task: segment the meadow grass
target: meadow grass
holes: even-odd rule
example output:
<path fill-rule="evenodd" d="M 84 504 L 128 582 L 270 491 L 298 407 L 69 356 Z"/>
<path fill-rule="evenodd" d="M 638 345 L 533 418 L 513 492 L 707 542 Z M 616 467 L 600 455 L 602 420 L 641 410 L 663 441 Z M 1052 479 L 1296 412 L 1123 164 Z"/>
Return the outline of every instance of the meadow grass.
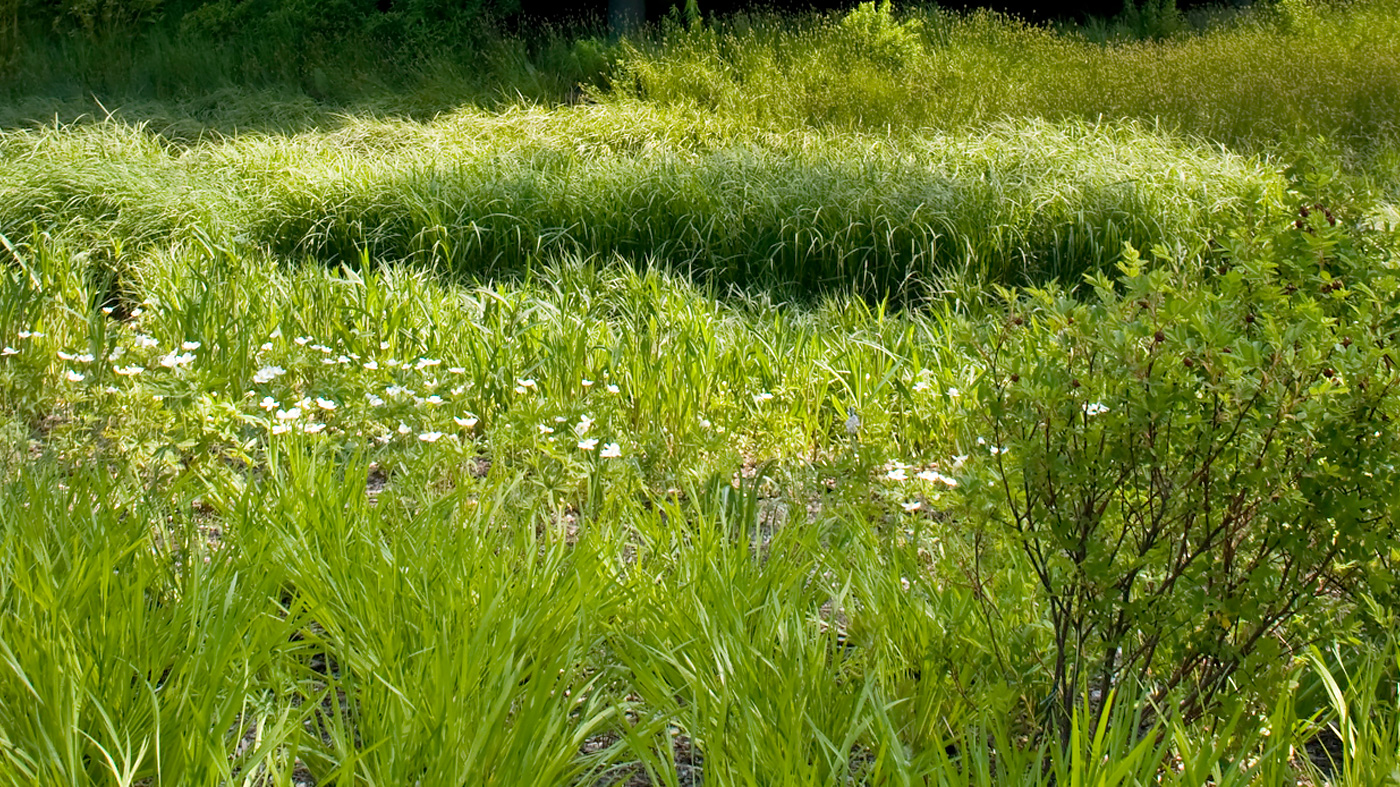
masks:
<path fill-rule="evenodd" d="M 1145 698 L 1128 697 L 1112 717 L 1086 705 L 1065 750 L 1033 735 L 1039 714 L 1024 703 L 1048 690 L 1048 631 L 1030 570 L 1010 544 L 989 550 L 943 474 L 971 483 L 991 457 L 958 415 L 977 370 L 949 311 L 884 312 L 847 296 L 798 310 L 757 297 L 717 300 L 675 275 L 616 260 L 542 261 L 515 284 L 458 285 L 410 268 L 291 266 L 182 244 L 131 263 L 141 298 L 125 321 L 111 322 L 85 259 L 55 243 L 21 248 L 28 265 L 6 270 L 3 372 L 10 449 L 5 461 L 3 689 L 5 779 L 65 783 L 331 781 L 454 783 L 538 773 L 534 783 L 603 783 L 637 774 L 665 785 L 704 775 L 719 782 L 1061 783 L 1076 776 L 1114 783 L 1268 782 L 1312 767 L 1291 752 L 1314 728 L 1264 735 L 1254 716 L 1203 723 L 1151 715 Z M 1263 698 L 1242 703 L 1235 713 L 1271 713 Z"/>
<path fill-rule="evenodd" d="M 1391 4 L 1248 11 L 1224 26 L 1155 42 L 1099 41 L 988 16 L 864 9 L 841 18 L 741 17 L 689 28 L 672 23 L 610 49 L 588 39 L 521 48 L 477 78 L 444 61 L 341 82 L 339 94 L 215 54 L 183 75 L 161 71 L 186 42 L 142 54 L 159 85 L 120 62 L 105 65 L 110 115 L 64 93 L 100 68 L 82 44 L 32 49 L 0 134 L 0 783 L 58 784 L 513 784 L 1376 785 L 1392 777 L 1398 763 L 1394 558 L 1397 293 L 1394 197 Z M 1162 592 L 1153 611 L 1092 584 L 1120 568 L 1158 592 L 1167 560 L 1086 565 L 1084 538 L 1054 528 L 1087 521 L 1096 540 L 1138 539 L 1157 499 L 1205 531 L 1197 544 L 1235 534 L 1198 556 L 1201 575 L 1269 586 L 1293 568 L 1275 549 L 1337 551 L 1338 561 L 1305 588 L 1306 614 L 1265 623 L 1225 590 Z M 1173 622 L 1156 666 L 1105 684 L 1062 678 L 1064 608 L 1074 604 Z M 1037 496 L 1041 477 L 1100 498 L 1104 457 L 1120 464 L 1110 514 Z M 1239 660 L 1223 684 L 1164 690 L 1205 646 L 1205 662 Z M 581 53 L 602 52 L 612 82 L 569 97 Z M 1087 664 L 1105 648 L 1084 630 L 1078 657 Z M 1023 529 L 1019 502 L 1035 499 L 1044 518 Z M 1274 80 L 1290 57 L 1317 66 Z M 39 81 L 36 63 L 69 64 Z M 1238 644 L 1259 630 L 1266 649 Z"/>
<path fill-rule="evenodd" d="M 919 296 L 951 272 L 984 282 L 1075 281 L 1083 272 L 1110 267 L 1125 243 L 1199 255 L 1200 244 L 1247 211 L 1277 203 L 1283 180 L 1257 161 L 1158 135 L 1135 125 L 1027 122 L 994 126 L 976 134 L 911 137 L 799 131 L 753 137 L 745 126 L 700 113 L 638 107 L 456 112 L 427 123 L 346 118 L 336 131 L 283 137 L 255 134 L 177 146 L 138 127 L 114 123 L 9 133 L 0 150 L 11 175 L 0 189 L 0 231 L 13 239 L 37 232 L 135 247 L 197 233 L 220 243 L 265 248 L 278 255 L 357 263 L 360 257 L 406 259 L 469 276 L 519 270 L 534 255 L 564 252 L 651 256 L 710 283 L 808 293 L 855 287 L 874 296 Z"/>
<path fill-rule="evenodd" d="M 891 12 L 870 6 L 862 17 L 810 17 L 796 24 L 784 17 L 740 16 L 694 30 L 671 24 L 660 34 L 627 42 L 610 94 L 643 97 L 649 102 L 698 106 L 768 127 L 806 126 L 875 129 L 964 129 L 1012 118 L 1074 119 L 1133 118 L 1175 133 L 1208 139 L 1247 151 L 1267 152 L 1319 135 L 1328 136 L 1352 155 L 1367 158 L 1396 147 L 1395 105 L 1400 99 L 1396 7 L 1387 0 L 1319 5 L 1293 2 L 1262 6 L 1204 30 L 1159 40 L 1094 41 L 1075 30 L 1056 30 L 989 13 L 957 14 L 934 9 Z"/>

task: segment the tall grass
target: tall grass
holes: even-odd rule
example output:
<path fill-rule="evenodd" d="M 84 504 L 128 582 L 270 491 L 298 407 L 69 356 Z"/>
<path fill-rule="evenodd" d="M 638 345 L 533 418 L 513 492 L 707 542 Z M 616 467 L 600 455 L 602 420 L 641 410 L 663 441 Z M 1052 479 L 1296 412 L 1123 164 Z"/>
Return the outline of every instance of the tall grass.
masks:
<path fill-rule="evenodd" d="M 872 19 L 857 25 L 848 18 L 819 17 L 797 22 L 776 16 L 741 16 L 704 28 L 667 27 L 661 34 L 629 42 L 613 85 L 613 94 L 702 107 L 723 115 L 745 117 L 764 127 L 831 126 L 846 128 L 960 129 L 1010 118 L 1131 118 L 1249 150 L 1268 151 L 1279 141 L 1326 134 L 1360 155 L 1396 145 L 1395 108 L 1400 105 L 1398 11 L 1390 0 L 1340 4 L 1287 3 L 1259 9 L 1218 26 L 1157 41 L 1094 42 L 1071 31 L 1062 32 L 987 13 L 964 14 L 919 10 L 896 14 L 868 12 Z"/>
<path fill-rule="evenodd" d="M 978 361 L 959 346 L 952 310 L 890 313 L 844 296 L 799 310 L 755 294 L 718 301 L 677 276 L 613 260 L 538 263 L 515 283 L 455 285 L 418 269 L 275 264 L 193 241 L 132 256 L 128 318 L 110 323 L 79 247 L 44 239 L 16 246 L 29 268 L 7 267 L 1 333 L 5 415 L 21 427 L 4 468 L 0 517 L 0 777 L 68 784 L 328 780 L 400 783 L 541 774 L 541 783 L 604 784 L 635 776 L 664 784 L 687 780 L 985 784 L 1279 782 L 1309 772 L 1286 752 L 1315 730 L 1259 695 L 1238 697 L 1238 718 L 1190 722 L 1149 712 L 1146 697 L 1116 696 L 1111 714 L 1087 697 L 1066 749 L 1041 734 L 1038 701 L 1049 692 L 1048 630 L 1032 573 L 1013 544 L 990 545 L 975 516 L 913 470 L 988 461 L 985 448 L 953 425 Z M 1391 761 L 1382 748 L 1356 746 L 1349 769 L 1371 775 Z"/>
<path fill-rule="evenodd" d="M 286 137 L 246 136 L 184 148 L 165 144 L 139 127 L 110 124 L 9 134 L 0 145 L 11 176 L 0 190 L 0 228 L 11 237 L 39 231 L 136 246 L 195 232 L 288 256 L 309 255 L 332 262 L 408 258 L 469 275 L 520 269 L 532 255 L 560 252 L 649 255 L 720 285 L 758 286 L 807 292 L 854 287 L 872 293 L 925 292 L 947 274 L 1011 283 L 1059 277 L 1068 281 L 1114 263 L 1125 242 L 1197 253 L 1201 243 L 1280 188 L 1280 180 L 1260 163 L 1166 138 L 1134 125 L 1054 125 L 1038 122 L 994 126 L 974 136 L 935 135 L 911 138 L 794 131 L 755 142 L 729 123 L 682 111 L 638 109 L 622 115 L 607 109 L 521 110 L 493 116 L 464 111 L 428 124 L 356 121 L 335 132 Z"/>
<path fill-rule="evenodd" d="M 154 86 L 113 65 L 111 117 L 0 130 L 0 631 L 0 782 L 59 784 L 662 784 L 1383 784 L 1399 763 L 1387 523 L 1398 509 L 1383 456 L 1352 507 L 1378 523 L 1375 556 L 1348 545 L 1350 593 L 1308 585 L 1326 598 L 1195 718 L 1153 684 L 1057 698 L 1053 605 L 991 484 L 1034 455 L 1002 439 L 978 385 L 1026 385 L 1028 397 L 1099 425 L 1131 409 L 1076 380 L 1047 357 L 988 360 L 1019 329 L 1065 349 L 1071 333 L 1028 299 L 986 287 L 1112 270 L 1127 241 L 1144 249 L 1145 278 L 1199 300 L 1122 299 L 1133 323 L 1089 324 L 1069 293 L 1062 302 L 1077 328 L 1160 355 L 1224 293 L 1242 304 L 1184 339 L 1182 413 L 1245 393 L 1211 378 L 1220 363 L 1255 381 L 1278 373 L 1277 348 L 1310 357 L 1309 397 L 1354 385 L 1394 419 L 1393 369 L 1376 343 L 1296 334 L 1352 317 L 1383 339 L 1394 328 L 1393 236 L 1330 166 L 1339 158 L 1383 182 L 1392 121 L 1390 5 L 1379 1 L 1325 10 L 1294 3 L 1204 33 L 1151 43 L 1099 43 L 990 16 L 864 9 L 837 19 L 739 17 L 710 26 L 667 27 L 598 56 L 620 58 L 613 85 L 570 107 L 494 101 L 448 60 L 374 83 L 372 68 L 323 93 L 315 75 L 241 72 L 218 55 Z M 490 78 L 502 94 L 547 56 L 524 48 Z M 1341 82 L 1310 70 L 1285 85 L 1269 74 L 1287 53 L 1307 55 Z M 17 87 L 11 117 L 77 105 Z M 1307 306 L 1306 319 L 1285 325 L 1252 304 Z M 543 98 L 561 100 L 563 66 L 537 76 Z M 1129 395 L 1144 383 L 1131 368 L 1101 372 Z M 1333 430 L 1341 415 L 1316 412 L 1288 428 Z M 1300 155 L 1268 138 L 1323 135 Z M 76 43 L 25 62 L 82 60 Z M 1043 366 L 1067 388 L 1015 379 Z M 1195 435 L 1202 425 L 1182 416 L 1167 428 Z M 900 310 L 866 293 L 908 298 Z M 1103 294 L 1133 282 L 1096 279 Z"/>

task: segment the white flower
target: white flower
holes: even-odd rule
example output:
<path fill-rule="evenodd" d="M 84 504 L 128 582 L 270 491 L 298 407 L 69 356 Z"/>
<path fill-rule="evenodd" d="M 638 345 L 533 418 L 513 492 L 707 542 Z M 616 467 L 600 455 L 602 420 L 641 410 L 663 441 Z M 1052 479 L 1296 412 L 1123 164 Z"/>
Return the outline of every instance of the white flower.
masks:
<path fill-rule="evenodd" d="M 910 513 L 917 511 L 922 507 L 921 501 L 904 502 L 902 505 L 904 511 Z"/>
<path fill-rule="evenodd" d="M 447 371 L 452 374 L 459 375 L 465 374 L 465 368 L 463 367 L 453 366 L 455 367 L 448 367 Z"/>
<path fill-rule="evenodd" d="M 441 360 L 422 357 L 420 357 L 415 364 L 415 370 L 420 371 L 426 368 L 440 365 Z"/>
<path fill-rule="evenodd" d="M 85 364 L 92 363 L 96 358 L 91 354 L 84 353 L 76 356 L 74 360 L 79 363 Z"/>
<path fill-rule="evenodd" d="M 956 455 L 951 458 L 951 469 L 955 471 L 962 467 L 969 457 L 968 455 Z"/>
<path fill-rule="evenodd" d="M 261 408 L 269 412 L 280 407 L 280 403 L 278 402 L 270 396 L 264 396 L 260 404 Z"/>
<path fill-rule="evenodd" d="M 430 431 L 428 432 L 421 433 L 417 436 L 419 440 L 425 442 L 435 442 L 445 435 L 444 433 L 436 431 Z"/>
<path fill-rule="evenodd" d="M 386 351 L 390 349 L 390 343 L 386 341 L 381 341 L 378 348 L 382 351 Z"/>
<path fill-rule="evenodd" d="M 335 362 L 342 365 L 346 365 L 350 363 L 352 359 L 346 355 L 340 354 L 335 360 Z"/>
<path fill-rule="evenodd" d="M 44 332 L 23 330 L 18 333 L 19 338 L 23 339 L 44 337 L 46 334 L 42 333 Z"/>
<path fill-rule="evenodd" d="M 622 454 L 619 444 L 615 442 L 611 442 L 604 445 L 600 455 L 603 458 L 620 458 Z"/>
<path fill-rule="evenodd" d="M 955 387 L 950 387 L 947 391 L 947 396 L 950 398 L 958 398 L 960 395 L 960 390 Z"/>
<path fill-rule="evenodd" d="M 117 374 L 123 376 L 133 376 L 141 373 L 145 370 L 144 367 L 137 365 L 114 367 L 113 371 Z"/>
<path fill-rule="evenodd" d="M 199 349 L 202 346 L 200 341 L 186 341 L 181 343 L 181 349 L 187 351 L 191 351 Z"/>
<path fill-rule="evenodd" d="M 285 434 L 291 430 L 291 425 L 284 423 L 273 424 L 270 430 L 272 434 L 277 435 Z"/>
<path fill-rule="evenodd" d="M 547 425 L 541 424 L 536 426 L 541 434 L 552 434 L 554 431 L 554 429 Z"/>
<path fill-rule="evenodd" d="M 599 442 L 597 438 L 588 438 L 578 441 L 577 445 L 579 449 L 587 451 L 594 450 L 598 442 Z"/>
<path fill-rule="evenodd" d="M 379 366 L 378 362 L 374 360 L 370 360 L 362 364 L 363 368 L 367 370 L 378 370 Z"/>
<path fill-rule="evenodd" d="M 988 448 L 992 455 L 996 455 L 1001 454 L 1006 452 L 1006 449 L 1003 447 L 996 446 L 992 446 Z"/>
<path fill-rule="evenodd" d="M 908 480 L 905 468 L 901 467 L 897 467 L 887 472 L 885 477 L 889 480 L 902 481 Z"/>
<path fill-rule="evenodd" d="M 75 359 L 75 355 L 74 355 L 61 350 L 57 352 L 57 356 L 62 360 L 71 362 Z"/>
<path fill-rule="evenodd" d="M 19 350 L 16 349 L 7 345 L 0 351 L 0 355 L 7 356 L 11 356 L 19 354 Z"/>
<path fill-rule="evenodd" d="M 454 416 L 454 422 L 461 427 L 468 429 L 473 428 L 479 421 L 478 417 L 469 413 L 467 417 Z"/>
<path fill-rule="evenodd" d="M 444 400 L 438 395 L 434 394 L 427 397 L 424 401 L 428 404 L 435 405 L 441 404 Z"/>
<path fill-rule="evenodd" d="M 581 386 L 586 389 L 591 387 L 595 381 L 585 378 L 581 380 Z"/>
<path fill-rule="evenodd" d="M 618 386 L 611 383 L 607 385 L 607 392 L 615 394 L 621 392 Z"/>
<path fill-rule="evenodd" d="M 315 401 L 316 405 L 323 410 L 330 411 L 337 409 L 338 405 L 335 401 L 319 397 L 317 397 Z"/>
<path fill-rule="evenodd" d="M 407 393 L 411 394 L 412 392 L 402 386 L 396 385 L 391 385 L 385 389 L 385 393 L 391 396 L 398 396 Z"/>
<path fill-rule="evenodd" d="M 276 414 L 276 418 L 280 421 L 289 421 L 298 418 L 302 415 L 302 410 L 298 407 L 293 407 L 288 410 L 279 409 Z"/>
<path fill-rule="evenodd" d="M 518 387 L 526 389 L 537 389 L 537 385 L 536 381 L 530 378 L 517 378 L 516 382 Z"/>
<path fill-rule="evenodd" d="M 326 424 L 317 422 L 303 424 L 302 431 L 307 434 L 315 434 L 321 432 L 326 428 Z"/>
<path fill-rule="evenodd" d="M 407 435 L 412 431 L 406 424 L 401 421 L 397 429 L 398 433 L 402 435 Z"/>
<path fill-rule="evenodd" d="M 1109 411 L 1109 407 L 1099 402 L 1094 402 L 1090 403 L 1086 403 L 1083 407 L 1084 411 L 1087 416 L 1093 416 L 1104 413 Z"/>
<path fill-rule="evenodd" d="M 585 414 L 580 417 L 579 422 L 573 427 L 576 434 L 580 436 L 584 435 L 591 427 L 595 420 L 586 414 Z"/>
<path fill-rule="evenodd" d="M 139 333 L 134 336 L 134 341 L 137 348 L 152 348 L 158 346 L 159 342 L 149 335 Z"/>
<path fill-rule="evenodd" d="M 400 362 L 395 358 L 390 358 L 385 360 L 384 365 L 392 368 L 400 365 Z"/>
<path fill-rule="evenodd" d="M 85 375 L 81 373 L 71 370 L 67 370 L 65 374 L 66 379 L 71 382 L 80 382 L 85 379 Z"/>
<path fill-rule="evenodd" d="M 922 379 L 914 383 L 913 390 L 917 392 L 921 392 L 929 389 L 933 386 L 927 381 Z"/>
<path fill-rule="evenodd" d="M 922 480 L 933 482 L 942 483 L 951 488 L 956 488 L 960 482 L 953 478 L 932 470 L 927 470 L 916 473 L 916 477 Z"/>
<path fill-rule="evenodd" d="M 280 326 L 278 326 L 269 334 L 269 338 L 281 338 L 283 334 L 282 333 Z"/>
<path fill-rule="evenodd" d="M 308 336 L 299 336 L 294 339 L 297 345 L 304 346 L 313 341 L 314 341 L 314 337 Z"/>
<path fill-rule="evenodd" d="M 271 342 L 266 342 L 259 346 L 260 351 L 265 352 L 270 352 L 275 348 Z"/>
<path fill-rule="evenodd" d="M 253 381 L 257 384 L 265 384 L 271 381 L 277 377 L 285 374 L 285 370 L 279 366 L 265 366 L 258 371 L 254 376 Z"/>
<path fill-rule="evenodd" d="M 373 407 L 379 407 L 384 405 L 384 400 L 376 395 L 367 393 L 366 396 L 368 403 Z"/>
<path fill-rule="evenodd" d="M 765 391 L 758 394 L 754 397 L 756 402 L 763 402 L 771 400 L 775 397 L 771 392 Z"/>
<path fill-rule="evenodd" d="M 196 357 L 192 354 L 187 352 L 182 354 L 178 354 L 171 352 L 160 359 L 160 364 L 164 367 L 171 369 L 191 363 Z"/>

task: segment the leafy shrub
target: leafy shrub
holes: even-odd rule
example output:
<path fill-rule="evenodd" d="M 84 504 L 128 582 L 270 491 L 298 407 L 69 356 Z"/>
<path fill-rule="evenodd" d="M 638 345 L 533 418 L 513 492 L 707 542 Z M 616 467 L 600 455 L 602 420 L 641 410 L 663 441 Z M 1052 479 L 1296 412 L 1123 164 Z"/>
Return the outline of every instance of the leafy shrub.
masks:
<path fill-rule="evenodd" d="M 981 330 L 977 345 L 985 366 L 978 386 L 982 435 L 992 442 L 991 469 L 973 489 L 1029 561 L 1047 598 L 1057 651 L 1053 674 L 1056 717 L 1068 720 L 1076 697 L 1092 686 L 1105 696 L 1125 681 L 1142 682 L 1163 695 L 1174 692 L 1190 715 L 1209 707 L 1231 679 L 1245 685 L 1296 644 L 1302 613 L 1363 581 L 1367 563 L 1390 552 L 1392 519 L 1400 508 L 1400 480 L 1393 460 L 1399 450 L 1400 382 L 1394 349 L 1400 330 L 1398 279 L 1371 238 L 1313 199 L 1302 198 L 1298 216 L 1272 219 L 1268 231 L 1235 233 L 1225 244 L 1228 262 L 1202 280 L 1129 251 L 1116 282 L 1101 274 L 1088 277 L 1094 295 L 1083 302 L 1052 286 L 1009 299 L 1004 322 Z"/>
<path fill-rule="evenodd" d="M 1174 0 L 1126 0 L 1119 23 L 1139 39 L 1158 39 L 1170 37 L 1182 29 L 1183 19 Z"/>
<path fill-rule="evenodd" d="M 103 40 L 118 35 L 129 34 L 139 27 L 149 23 L 158 17 L 164 6 L 164 0 L 44 0 L 35 4 L 36 8 L 30 8 L 27 15 L 41 19 L 49 19 L 56 28 L 66 27 L 82 31 L 91 40 Z"/>
<path fill-rule="evenodd" d="M 894 19 L 890 0 L 869 1 L 859 5 L 841 20 L 841 27 L 854 41 L 859 51 L 874 60 L 898 67 L 920 54 L 923 47 L 921 22 L 916 18 L 901 22 Z"/>

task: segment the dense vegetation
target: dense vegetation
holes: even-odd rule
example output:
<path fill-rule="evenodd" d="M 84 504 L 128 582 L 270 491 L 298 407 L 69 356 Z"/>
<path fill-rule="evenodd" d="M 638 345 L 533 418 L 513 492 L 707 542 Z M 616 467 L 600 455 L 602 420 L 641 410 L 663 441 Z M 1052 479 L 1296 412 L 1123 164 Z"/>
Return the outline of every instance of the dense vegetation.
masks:
<path fill-rule="evenodd" d="M 137 38 L 36 35 L 8 53 L 0 151 L 0 782 L 94 784 L 1383 784 L 1400 770 L 1400 638 L 1396 637 L 1400 295 L 1400 8 L 1391 0 L 1320 6 L 1289 0 L 1279 6 L 1070 29 L 871 3 L 832 17 L 675 18 L 620 42 L 580 32 L 483 32 L 388 66 L 351 30 L 308 37 L 290 61 L 190 24 Z"/>

